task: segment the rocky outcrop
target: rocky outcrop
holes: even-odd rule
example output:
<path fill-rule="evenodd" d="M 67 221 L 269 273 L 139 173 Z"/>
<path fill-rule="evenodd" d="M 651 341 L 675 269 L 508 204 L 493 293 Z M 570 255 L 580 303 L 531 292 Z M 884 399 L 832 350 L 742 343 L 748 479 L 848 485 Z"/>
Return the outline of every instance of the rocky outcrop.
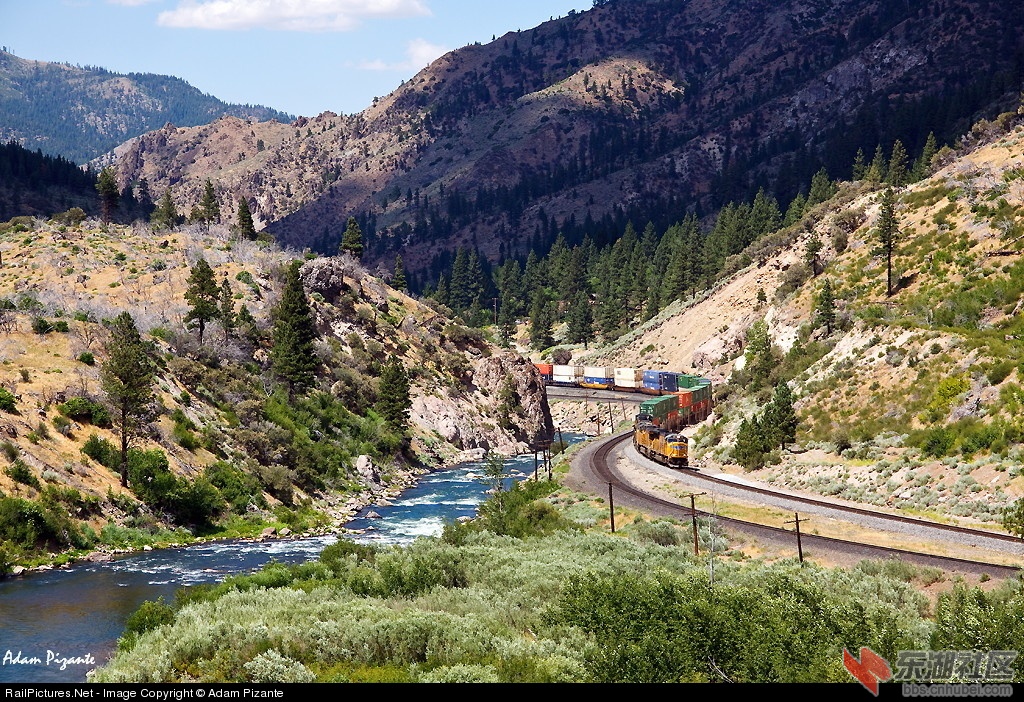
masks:
<path fill-rule="evenodd" d="M 414 396 L 409 419 L 423 435 L 438 437 L 455 448 L 461 450 L 463 454 L 441 457 L 447 462 L 459 461 L 470 452 L 478 454 L 489 450 L 508 456 L 531 451 L 536 444 L 552 437 L 553 425 L 541 378 L 531 362 L 513 353 L 503 353 L 481 359 L 475 363 L 471 386 L 466 390 L 444 394 L 436 392 Z"/>
<path fill-rule="evenodd" d="M 516 437 L 530 444 L 551 438 L 553 425 L 542 379 L 536 367 L 528 360 L 515 353 L 504 353 L 482 359 L 477 362 L 473 377 L 475 385 L 490 397 L 496 398 L 498 407 L 503 405 L 502 395 L 507 380 L 511 382 L 512 397 L 507 403 L 506 419 L 514 426 Z"/>

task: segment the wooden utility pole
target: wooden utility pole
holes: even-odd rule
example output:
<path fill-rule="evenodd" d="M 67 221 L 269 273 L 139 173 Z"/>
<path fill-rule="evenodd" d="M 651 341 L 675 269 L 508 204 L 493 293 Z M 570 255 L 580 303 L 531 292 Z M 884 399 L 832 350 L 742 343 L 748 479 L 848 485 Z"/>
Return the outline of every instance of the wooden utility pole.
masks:
<path fill-rule="evenodd" d="M 805 519 L 801 520 L 798 513 L 795 512 L 795 519 L 784 523 L 789 524 L 791 523 L 795 524 L 795 528 L 797 539 L 798 553 L 799 561 L 802 565 L 803 561 L 802 544 L 801 538 L 800 525 L 801 521 L 805 522 L 809 520 Z"/>
<path fill-rule="evenodd" d="M 608 491 L 610 511 L 610 516 L 611 532 L 614 533 L 615 531 L 614 508 L 613 493 L 613 487 L 611 481 L 608 484 Z"/>
<path fill-rule="evenodd" d="M 612 434 L 614 433 L 614 421 L 612 411 L 612 403 L 610 402 L 608 403 L 609 421 L 609 433 Z"/>
<path fill-rule="evenodd" d="M 698 531 L 696 519 L 695 500 L 695 496 L 704 495 L 707 493 L 703 492 L 701 493 L 692 493 L 681 496 L 684 498 L 689 497 L 691 504 L 692 527 L 694 551 L 695 556 L 699 554 L 699 548 Z"/>

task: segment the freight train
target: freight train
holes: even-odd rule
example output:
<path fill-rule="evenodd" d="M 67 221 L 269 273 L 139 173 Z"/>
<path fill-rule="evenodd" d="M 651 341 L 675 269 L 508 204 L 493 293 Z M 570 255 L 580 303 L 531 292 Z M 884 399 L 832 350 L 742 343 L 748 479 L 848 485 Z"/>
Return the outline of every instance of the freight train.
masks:
<path fill-rule="evenodd" d="M 641 454 L 671 467 L 688 468 L 688 439 L 680 431 L 684 426 L 704 420 L 709 416 L 712 408 L 712 385 L 710 380 L 699 376 L 675 372 L 621 368 L 538 364 L 536 366 L 546 385 L 613 390 L 623 392 L 637 392 L 655 396 L 642 402 L 634 423 L 633 444 Z"/>

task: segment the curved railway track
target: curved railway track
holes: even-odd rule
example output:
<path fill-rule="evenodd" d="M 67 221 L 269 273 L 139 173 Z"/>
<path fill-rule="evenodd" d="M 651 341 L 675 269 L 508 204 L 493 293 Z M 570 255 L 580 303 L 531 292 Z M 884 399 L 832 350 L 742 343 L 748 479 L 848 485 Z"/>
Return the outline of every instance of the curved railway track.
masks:
<path fill-rule="evenodd" d="M 877 512 L 865 509 L 743 484 L 687 470 L 685 476 L 721 488 L 746 491 L 755 496 L 806 505 L 814 509 L 826 509 L 855 518 L 868 518 L 890 525 L 890 529 L 897 532 L 908 529 L 930 532 L 933 539 L 971 548 L 980 545 L 1017 557 L 1024 565 L 1024 541 L 1008 535 Z M 627 506 L 663 516 L 687 518 L 692 515 L 690 507 L 652 494 L 630 483 L 615 469 L 612 453 L 632 435 L 628 432 L 610 438 L 581 452 L 575 461 L 570 484 L 589 493 L 605 495 L 608 484 L 612 486 L 615 504 Z M 810 533 L 801 533 L 803 549 L 812 553 L 825 552 L 862 559 L 897 559 L 949 571 L 1004 578 L 1019 575 L 1022 566 L 926 553 L 847 540 Z M 791 545 L 796 551 L 796 538 L 792 530 L 716 515 L 697 509 L 697 517 L 712 517 L 727 530 L 760 540 Z"/>

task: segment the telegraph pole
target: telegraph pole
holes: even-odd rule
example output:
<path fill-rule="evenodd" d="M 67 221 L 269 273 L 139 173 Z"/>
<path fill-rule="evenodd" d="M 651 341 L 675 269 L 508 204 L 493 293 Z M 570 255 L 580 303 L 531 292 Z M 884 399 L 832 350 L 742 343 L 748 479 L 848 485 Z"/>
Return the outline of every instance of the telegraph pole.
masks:
<path fill-rule="evenodd" d="M 695 556 L 699 554 L 698 530 L 696 521 L 695 498 L 696 496 L 705 495 L 706 491 L 701 493 L 692 493 L 681 496 L 684 498 L 688 497 L 691 502 L 691 507 L 692 527 L 694 551 Z"/>
<path fill-rule="evenodd" d="M 800 525 L 801 521 L 805 522 L 809 520 L 805 519 L 801 520 L 798 513 L 794 512 L 795 519 L 784 523 L 788 524 L 792 523 L 795 524 L 795 529 L 797 538 L 798 554 L 799 561 L 802 565 L 803 561 L 802 544 L 801 538 Z"/>
<path fill-rule="evenodd" d="M 614 533 L 615 531 L 614 508 L 613 493 L 613 487 L 611 481 L 608 484 L 608 491 L 610 510 L 610 516 L 611 532 Z"/>

